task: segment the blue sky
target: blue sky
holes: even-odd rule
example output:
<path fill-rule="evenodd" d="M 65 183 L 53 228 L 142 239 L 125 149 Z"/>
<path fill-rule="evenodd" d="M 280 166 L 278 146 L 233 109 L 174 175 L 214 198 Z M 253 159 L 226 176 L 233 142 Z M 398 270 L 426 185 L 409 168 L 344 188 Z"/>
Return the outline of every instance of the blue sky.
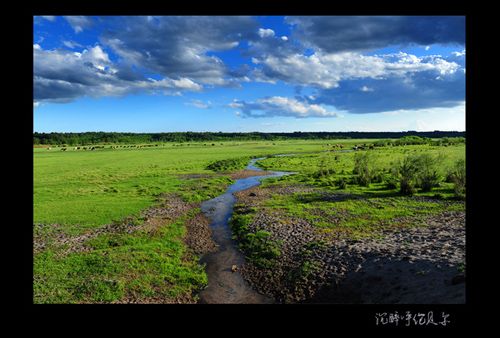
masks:
<path fill-rule="evenodd" d="M 120 131 L 125 132 L 210 131 L 265 132 L 314 131 L 346 131 L 465 130 L 465 17 L 311 17 L 238 17 L 234 16 L 210 17 L 130 17 L 34 16 L 33 52 L 34 56 L 34 132 Z"/>

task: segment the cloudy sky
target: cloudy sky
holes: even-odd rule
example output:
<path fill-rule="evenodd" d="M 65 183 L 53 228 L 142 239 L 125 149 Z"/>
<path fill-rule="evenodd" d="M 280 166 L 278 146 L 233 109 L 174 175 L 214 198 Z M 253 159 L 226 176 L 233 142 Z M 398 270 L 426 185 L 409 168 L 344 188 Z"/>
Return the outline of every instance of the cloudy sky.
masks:
<path fill-rule="evenodd" d="M 220 16 L 151 17 L 37 16 L 34 20 L 33 50 L 34 56 L 34 130 L 40 132 L 122 131 L 137 132 L 197 131 L 344 131 L 465 130 L 465 17 L 394 17 L 314 16 L 302 17 L 264 16 L 260 17 Z"/>

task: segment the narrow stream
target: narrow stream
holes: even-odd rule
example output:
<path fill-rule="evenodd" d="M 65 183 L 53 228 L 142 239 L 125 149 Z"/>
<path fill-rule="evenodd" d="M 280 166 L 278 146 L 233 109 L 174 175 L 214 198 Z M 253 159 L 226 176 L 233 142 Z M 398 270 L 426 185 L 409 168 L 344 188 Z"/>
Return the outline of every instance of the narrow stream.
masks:
<path fill-rule="evenodd" d="M 201 262 L 206 264 L 206 270 L 208 277 L 208 285 L 200 294 L 200 298 L 199 303 L 205 304 L 210 303 L 258 303 L 262 304 L 273 303 L 273 299 L 265 296 L 252 289 L 250 285 L 244 280 L 239 271 L 233 272 L 231 270 L 232 265 L 242 266 L 244 262 L 244 255 L 238 250 L 237 243 L 232 238 L 232 234 L 229 223 L 236 200 L 234 193 L 259 185 L 262 178 L 275 177 L 279 177 L 292 174 L 291 172 L 271 171 L 270 174 L 239 179 L 227 189 L 225 193 L 213 199 L 203 202 L 201 206 L 201 210 L 211 221 L 210 225 L 213 238 L 218 246 L 217 252 L 207 254 L 202 257 Z M 263 170 L 255 166 L 255 162 L 266 157 L 253 159 L 250 161 L 246 169 L 250 170 L 263 171 Z"/>

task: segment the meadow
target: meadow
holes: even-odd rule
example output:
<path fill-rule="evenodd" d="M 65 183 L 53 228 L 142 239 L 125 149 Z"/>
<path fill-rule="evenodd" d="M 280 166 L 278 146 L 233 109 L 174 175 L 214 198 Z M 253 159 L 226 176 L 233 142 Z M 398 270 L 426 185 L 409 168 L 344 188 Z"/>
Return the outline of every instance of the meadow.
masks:
<path fill-rule="evenodd" d="M 339 140 L 318 140 L 158 143 L 142 147 L 117 147 L 106 145 L 91 151 L 70 147 L 34 148 L 34 240 L 37 245 L 34 255 L 34 303 L 47 303 L 158 302 L 196 302 L 196 293 L 207 284 L 207 277 L 198 255 L 185 242 L 186 224 L 199 214 L 199 204 L 222 193 L 233 181 L 229 174 L 243 168 L 251 157 L 268 157 L 258 162 L 262 169 L 292 171 L 297 174 L 276 179 L 266 179 L 263 188 L 274 185 L 303 185 L 313 187 L 318 191 L 307 196 L 288 195 L 271 196 L 265 206 L 314 221 L 317 226 L 328 229 L 347 228 L 352 236 L 369 236 L 372 223 L 398 217 L 434 213 L 445 210 L 464 210 L 464 204 L 438 203 L 434 201 L 455 201 L 454 183 L 446 178 L 458 160 L 465 158 L 465 144 L 436 145 L 432 144 L 378 146 L 361 151 L 350 151 L 354 145 L 373 144 L 376 140 Z M 436 159 L 435 171 L 439 182 L 429 191 L 416 190 L 413 197 L 400 196 L 398 184 L 389 185 L 394 170 L 407 155 L 429 154 Z M 161 224 L 151 231 L 151 222 L 144 226 L 146 218 L 143 213 L 151 207 L 176 209 L 181 204 L 185 212 L 157 219 Z M 353 171 L 360 153 L 369 153 L 372 180 L 367 184 L 359 184 Z M 340 202 L 327 201 L 315 197 L 319 191 L 332 191 L 364 197 Z M 345 216 L 340 224 L 329 222 L 328 214 L 342 212 Z M 173 195 L 180 200 L 177 205 L 168 204 Z M 126 225 L 128 230 L 106 231 Z M 278 154 L 294 154 L 290 156 L 271 156 Z"/>

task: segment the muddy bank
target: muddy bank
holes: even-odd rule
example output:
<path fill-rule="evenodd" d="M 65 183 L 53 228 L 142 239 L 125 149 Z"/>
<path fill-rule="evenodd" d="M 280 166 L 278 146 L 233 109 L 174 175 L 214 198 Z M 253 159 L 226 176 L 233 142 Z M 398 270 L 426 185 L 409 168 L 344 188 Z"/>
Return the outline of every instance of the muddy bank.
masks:
<path fill-rule="evenodd" d="M 239 202 L 257 211 L 249 227 L 249 231 L 264 230 L 269 232 L 272 240 L 280 242 L 282 254 L 271 269 L 259 268 L 248 262 L 242 268 L 242 274 L 258 291 L 273 297 L 280 303 L 382 303 L 392 304 L 403 303 L 465 303 L 465 279 L 463 271 L 465 260 L 465 212 L 451 212 L 400 219 L 400 224 L 427 224 L 423 227 L 399 227 L 383 228 L 377 238 L 353 240 L 339 232 L 327 233 L 306 220 L 292 217 L 282 212 L 259 207 L 272 194 L 285 194 L 307 192 L 312 188 L 301 186 L 254 188 L 236 194 Z"/>
<path fill-rule="evenodd" d="M 230 174 L 229 177 L 234 180 L 239 179 L 251 177 L 256 176 L 270 175 L 272 173 L 267 171 L 250 170 L 246 169 L 248 170 L 240 170 Z"/>
<path fill-rule="evenodd" d="M 234 180 L 251 177 L 256 176 L 270 175 L 272 173 L 268 171 L 248 169 L 244 169 L 233 172 L 229 174 L 225 173 L 203 174 L 188 174 L 178 175 L 179 178 L 184 179 L 191 179 L 210 178 L 224 176 L 228 176 Z"/>

